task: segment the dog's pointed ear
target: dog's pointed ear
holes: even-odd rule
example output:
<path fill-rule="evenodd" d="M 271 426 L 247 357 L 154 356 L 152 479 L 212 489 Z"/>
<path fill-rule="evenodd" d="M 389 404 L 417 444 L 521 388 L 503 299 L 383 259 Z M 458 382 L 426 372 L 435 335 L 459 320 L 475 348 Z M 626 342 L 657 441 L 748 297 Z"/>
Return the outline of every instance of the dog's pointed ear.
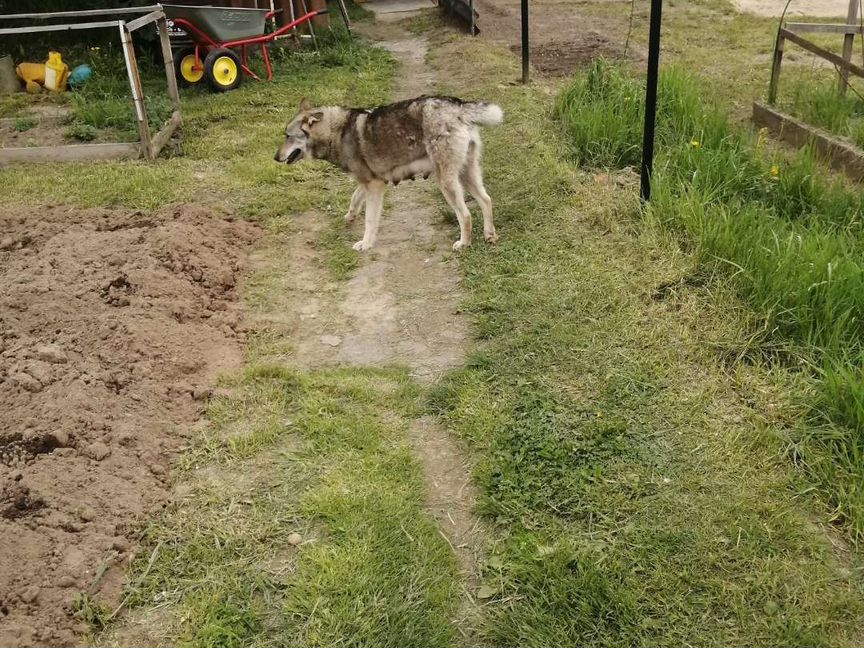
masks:
<path fill-rule="evenodd" d="M 311 110 L 313 107 L 311 103 L 308 99 L 304 98 L 301 102 L 299 108 L 299 112 L 305 112 Z"/>
<path fill-rule="evenodd" d="M 311 126 L 320 121 L 323 117 L 323 111 L 316 111 L 308 116 L 306 121 L 307 125 L 311 127 Z"/>

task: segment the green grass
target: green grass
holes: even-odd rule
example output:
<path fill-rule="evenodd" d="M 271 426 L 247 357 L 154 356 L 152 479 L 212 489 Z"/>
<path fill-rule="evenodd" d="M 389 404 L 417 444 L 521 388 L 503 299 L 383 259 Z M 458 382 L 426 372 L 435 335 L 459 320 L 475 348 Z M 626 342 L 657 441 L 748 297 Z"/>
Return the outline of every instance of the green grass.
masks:
<path fill-rule="evenodd" d="M 80 88 L 69 94 L 73 123 L 99 131 L 108 131 L 113 141 L 134 141 L 139 139 L 136 117 L 130 94 L 129 82 L 124 59 L 120 51 L 112 47 L 103 49 L 95 48 L 89 51 L 87 63 L 93 71 L 92 77 Z M 167 94 L 164 69 L 145 57 L 138 61 L 149 126 L 152 132 L 157 131 L 171 115 L 173 107 Z"/>
<path fill-rule="evenodd" d="M 832 548 L 833 533 L 812 522 L 829 516 L 805 479 L 788 464 L 785 433 L 802 419 L 800 400 L 814 385 L 812 377 L 743 353 L 723 358 L 752 347 L 754 314 L 719 267 L 705 266 L 694 247 L 681 249 L 682 233 L 640 219 L 635 180 L 629 173 L 582 173 L 568 161 L 574 145 L 550 119 L 549 88 L 507 88 L 496 81 L 517 69 L 509 53 L 444 33 L 431 56 L 443 81 L 440 91 L 501 102 L 506 126 L 484 132 L 487 184 L 494 199 L 501 240 L 497 247 L 476 246 L 462 256 L 467 311 L 482 342 L 465 367 L 454 372 L 431 394 L 430 405 L 472 449 L 482 511 L 493 528 L 493 549 L 485 566 L 485 586 L 493 593 L 483 608 L 482 638 L 490 645 L 856 645 L 862 614 L 859 560 Z M 626 157 L 632 147 L 583 135 L 582 140 L 603 156 Z M 617 127 L 614 101 L 598 110 L 580 103 L 585 122 L 604 114 L 613 133 L 636 131 Z M 679 144 L 691 151 L 694 133 L 686 133 Z M 587 132 L 603 133 L 597 125 L 579 122 Z M 668 130 L 683 122 L 669 113 Z"/>
<path fill-rule="evenodd" d="M 29 118 L 21 117 L 22 118 L 17 118 L 14 124 L 14 129 L 18 132 L 25 132 L 33 128 L 35 124 L 33 120 Z"/>
<path fill-rule="evenodd" d="M 830 452 L 812 453 L 803 434 L 825 435 L 838 428 L 805 426 L 806 402 L 829 385 L 770 357 L 769 343 L 786 359 L 793 349 L 773 332 L 785 312 L 768 317 L 744 298 L 747 286 L 722 263 L 707 263 L 702 248 L 678 222 L 641 217 L 632 173 L 582 171 L 572 163 L 575 147 L 552 117 L 555 86 L 507 86 L 519 64 L 507 50 L 459 35 L 435 22 L 429 63 L 438 70 L 441 92 L 502 103 L 506 125 L 484 132 L 486 181 L 493 196 L 501 242 L 496 246 L 476 245 L 461 254 L 465 312 L 479 341 L 467 363 L 426 394 L 400 368 L 299 371 L 283 364 L 290 341 L 276 331 L 257 331 L 250 342 L 246 367 L 207 408 L 208 426 L 181 460 L 176 501 L 143 530 L 144 549 L 132 568 L 126 599 L 128 625 L 112 625 L 94 641 L 101 645 L 159 644 L 188 646 L 451 645 L 461 641 L 451 623 L 461 599 L 453 554 L 422 508 L 420 473 L 407 441 L 408 422 L 424 409 L 441 416 L 469 450 L 490 542 L 484 555 L 478 642 L 488 645 L 860 645 L 864 606 L 861 558 L 826 521 L 831 514 L 787 457 L 825 458 L 827 470 L 843 467 Z M 373 103 L 388 97 L 394 62 L 380 50 L 336 40 L 319 57 L 303 55 L 280 61 L 275 84 L 249 84 L 227 95 L 186 92 L 184 155 L 160 161 L 38 167 L 50 180 L 45 198 L 71 204 L 154 208 L 175 200 L 211 201 L 264 224 L 275 238 L 291 230 L 291 214 L 312 209 L 336 221 L 349 196 L 348 182 L 322 165 L 287 167 L 271 162 L 280 131 L 304 95 L 321 102 Z M 733 183 L 713 174 L 698 186 L 722 209 L 737 192 L 773 219 L 788 221 L 796 205 L 817 205 L 794 227 L 855 232 L 855 221 L 840 216 L 846 190 L 808 181 L 805 160 L 796 163 L 790 191 L 778 191 L 767 160 L 747 158 L 744 140 L 698 171 L 740 165 Z M 676 138 L 676 130 L 715 117 L 706 114 L 667 115 L 668 173 L 715 144 L 704 133 Z M 272 266 L 249 278 L 247 304 L 257 314 L 279 307 Z M 32 167 L 0 169 L 9 200 L 25 205 L 33 201 Z M 353 269 L 334 228 L 318 244 L 334 277 L 345 277 Z M 623 160 L 634 153 L 611 140 L 597 151 Z M 87 604 L 81 617 L 102 625 L 106 610 Z M 710 12 L 699 3 L 674 3 L 686 12 Z M 839 374 L 837 392 L 853 383 Z M 142 627 L 146 640 L 125 631 Z"/>
<path fill-rule="evenodd" d="M 325 264 L 335 279 L 342 280 L 349 278 L 359 266 L 360 261 L 358 256 L 352 248 L 350 231 L 344 225 L 343 217 L 341 215 L 332 219 L 332 223 L 319 239 L 319 246 L 325 253 Z"/>
<path fill-rule="evenodd" d="M 231 394 L 210 401 L 207 428 L 179 461 L 181 498 L 142 530 L 143 550 L 132 568 L 123 606 L 130 625 L 109 622 L 110 612 L 87 598 L 78 607 L 80 617 L 101 632 L 95 642 L 125 644 L 139 640 L 123 633 L 143 618 L 149 640 L 185 646 L 449 645 L 454 631 L 449 621 L 459 600 L 452 550 L 423 509 L 423 482 L 407 436 L 408 422 L 419 412 L 419 391 L 403 369 L 299 371 L 282 366 L 288 338 L 264 329 L 252 336 L 245 371 L 224 383 Z M 321 103 L 371 104 L 386 99 L 395 67 L 391 55 L 358 40 L 348 42 L 337 28 L 332 35 L 320 35 L 321 53 L 278 55 L 274 83 L 245 83 L 240 90 L 220 96 L 196 89 L 184 91 L 184 154 L 154 163 L 118 162 L 39 166 L 40 188 L 56 182 L 52 195 L 70 205 L 156 208 L 173 201 L 208 202 L 262 223 L 276 239 L 291 231 L 293 215 L 304 209 L 343 214 L 349 194 L 347 179 L 321 164 L 288 167 L 271 161 L 283 129 L 304 96 Z M 316 242 L 335 277 L 344 279 L 358 262 L 334 225 Z M 26 205 L 33 201 L 32 167 L 18 166 L 0 169 L 8 199 Z M 264 269 L 250 280 L 250 308 L 261 313 L 277 308 L 273 273 Z M 293 532 L 303 537 L 299 547 L 289 541 Z"/>
<path fill-rule="evenodd" d="M 254 358 L 243 374 L 229 383 L 235 395 L 211 401 L 208 412 L 209 426 L 184 460 L 186 496 L 145 528 L 145 550 L 133 567 L 127 605 L 141 615 L 158 606 L 170 620 L 148 630 L 150 639 L 182 646 L 447 645 L 453 632 L 448 622 L 454 603 L 454 562 L 449 548 L 423 510 L 423 483 L 407 438 L 407 422 L 417 409 L 417 389 L 402 370 L 334 370 L 304 373 Z M 300 544 L 291 543 L 293 533 L 300 534 Z"/>
<path fill-rule="evenodd" d="M 70 139 L 81 141 L 93 141 L 98 135 L 98 130 L 94 127 L 87 124 L 77 123 L 70 127 L 66 132 L 66 137 Z"/>
<path fill-rule="evenodd" d="M 387 97 L 394 67 L 391 55 L 357 40 L 349 41 L 338 28 L 320 38 L 321 53 L 286 54 L 275 64 L 274 83 L 247 81 L 238 90 L 220 95 L 196 88 L 182 90 L 184 122 L 182 154 L 155 164 L 140 161 L 45 165 L 17 165 L 0 168 L 0 180 L 9 199 L 28 204 L 36 200 L 53 200 L 84 207 L 101 206 L 152 209 L 171 202 L 194 201 L 215 203 L 259 221 L 288 223 L 292 213 L 333 204 L 347 204 L 350 193 L 345 175 L 320 163 L 289 167 L 272 162 L 281 133 L 304 97 L 323 103 L 367 104 L 381 102 Z"/>
<path fill-rule="evenodd" d="M 799 431 L 802 441 L 796 450 L 857 536 L 864 531 L 864 415 L 861 370 L 864 311 L 864 240 L 861 233 L 864 193 L 823 171 L 811 150 L 788 156 L 772 155 L 729 124 L 721 113 L 706 107 L 693 80 L 675 68 L 665 71 L 661 82 L 657 140 L 659 149 L 650 217 L 673 231 L 684 233 L 705 265 L 728 269 L 739 292 L 749 300 L 761 318 L 760 328 L 793 345 L 787 362 L 805 362 L 821 379 L 819 393 L 810 400 L 814 423 L 826 429 Z M 565 90 L 555 109 L 565 128 L 574 160 L 593 166 L 635 164 L 639 157 L 640 108 L 632 106 L 642 87 L 625 73 L 601 61 Z M 605 134 L 599 131 L 604 119 L 613 125 Z"/>

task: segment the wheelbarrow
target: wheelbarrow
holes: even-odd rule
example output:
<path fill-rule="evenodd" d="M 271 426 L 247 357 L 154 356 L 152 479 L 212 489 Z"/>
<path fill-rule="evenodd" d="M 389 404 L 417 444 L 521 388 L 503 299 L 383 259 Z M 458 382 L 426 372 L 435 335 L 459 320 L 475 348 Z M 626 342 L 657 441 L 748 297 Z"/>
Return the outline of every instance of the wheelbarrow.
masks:
<path fill-rule="evenodd" d="M 247 47 L 260 44 L 265 65 L 267 81 L 272 80 L 272 67 L 266 45 L 281 36 L 321 14 L 327 13 L 327 10 L 310 11 L 289 23 L 267 33 L 268 22 L 272 20 L 277 12 L 267 9 L 174 5 L 163 4 L 162 7 L 169 23 L 172 39 L 176 41 L 185 36 L 191 44 L 179 50 L 174 56 L 177 78 L 186 85 L 195 85 L 205 80 L 213 91 L 224 92 L 237 88 L 242 82 L 244 74 L 256 79 L 261 80 L 248 66 Z M 239 57 L 235 49 L 240 49 Z"/>

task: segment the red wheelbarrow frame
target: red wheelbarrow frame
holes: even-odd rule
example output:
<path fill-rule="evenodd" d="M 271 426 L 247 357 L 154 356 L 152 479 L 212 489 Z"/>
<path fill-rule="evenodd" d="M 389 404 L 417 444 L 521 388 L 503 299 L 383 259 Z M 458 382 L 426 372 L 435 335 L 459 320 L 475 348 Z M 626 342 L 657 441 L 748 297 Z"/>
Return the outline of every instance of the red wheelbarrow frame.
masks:
<path fill-rule="evenodd" d="M 241 67 L 244 72 L 256 80 L 261 80 L 247 65 L 247 57 L 246 46 L 269 43 L 293 29 L 319 15 L 327 13 L 327 9 L 310 12 L 268 34 L 249 38 L 222 42 L 216 41 L 203 31 L 185 18 L 179 18 L 171 19 L 174 25 L 180 27 L 190 34 L 195 42 L 195 64 L 193 69 L 204 70 L 199 51 L 202 46 L 208 46 L 214 48 L 226 48 L 241 47 Z M 266 47 L 261 47 L 267 73 L 267 80 L 272 81 L 272 67 Z M 278 12 L 272 11 L 265 14 L 265 25 Z"/>

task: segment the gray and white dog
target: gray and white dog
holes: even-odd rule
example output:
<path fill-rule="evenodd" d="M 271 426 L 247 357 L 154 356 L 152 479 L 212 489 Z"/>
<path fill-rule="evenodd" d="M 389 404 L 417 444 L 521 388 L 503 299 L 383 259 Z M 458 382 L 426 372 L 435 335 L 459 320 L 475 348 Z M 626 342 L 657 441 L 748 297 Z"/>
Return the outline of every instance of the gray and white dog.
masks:
<path fill-rule="evenodd" d="M 455 212 L 460 226 L 460 238 L 452 245 L 455 251 L 471 244 L 471 216 L 465 201 L 463 186 L 476 198 L 483 215 L 485 240 L 491 243 L 497 240 L 490 198 L 483 184 L 481 161 L 482 144 L 478 127 L 498 125 L 504 118 L 500 106 L 481 102 L 466 102 L 453 97 L 422 96 L 371 109 L 354 109 L 330 106 L 314 107 L 305 100 L 285 130 L 285 139 L 274 158 L 277 162 L 291 164 L 303 158 L 327 160 L 353 176 L 358 185 L 352 196 L 345 220 L 351 223 L 365 204 L 365 229 L 363 239 L 352 246 L 358 251 L 368 250 L 375 244 L 386 184 L 435 174 L 447 202 Z"/>

